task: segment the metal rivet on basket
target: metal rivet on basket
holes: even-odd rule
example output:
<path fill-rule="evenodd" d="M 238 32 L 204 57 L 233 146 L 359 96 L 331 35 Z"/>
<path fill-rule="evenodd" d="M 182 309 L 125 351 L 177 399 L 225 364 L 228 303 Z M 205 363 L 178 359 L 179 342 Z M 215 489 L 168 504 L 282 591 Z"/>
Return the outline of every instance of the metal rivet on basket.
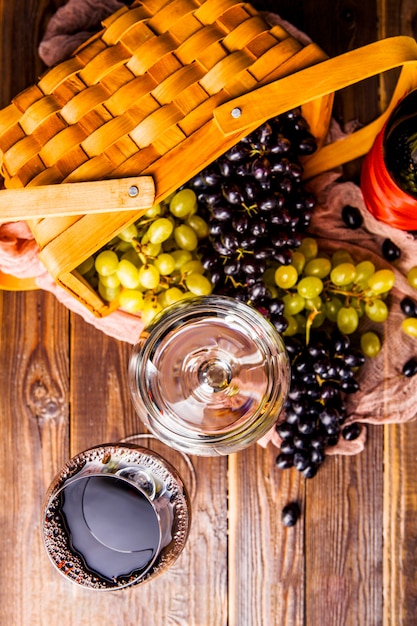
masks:
<path fill-rule="evenodd" d="M 242 114 L 242 112 L 240 108 L 238 107 L 236 107 L 231 110 L 231 116 L 234 118 L 239 118 Z"/>
<path fill-rule="evenodd" d="M 128 193 L 130 197 L 135 197 L 139 194 L 139 190 L 137 186 L 133 185 L 129 187 Z"/>

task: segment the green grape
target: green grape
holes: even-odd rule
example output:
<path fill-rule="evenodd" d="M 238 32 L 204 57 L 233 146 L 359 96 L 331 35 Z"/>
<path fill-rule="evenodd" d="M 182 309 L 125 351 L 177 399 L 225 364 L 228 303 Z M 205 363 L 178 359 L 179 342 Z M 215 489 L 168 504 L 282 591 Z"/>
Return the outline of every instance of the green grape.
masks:
<path fill-rule="evenodd" d="M 149 241 L 154 244 L 160 244 L 165 241 L 169 239 L 174 229 L 174 225 L 171 220 L 165 217 L 160 217 L 151 223 L 146 234 Z"/>
<path fill-rule="evenodd" d="M 121 282 L 118 276 L 116 270 L 116 272 L 108 276 L 100 276 L 100 281 L 103 286 L 110 289 L 115 289 L 121 285 Z"/>
<path fill-rule="evenodd" d="M 313 328 L 317 328 L 321 326 L 324 322 L 326 319 L 326 315 L 324 311 L 320 311 L 314 315 L 312 322 L 312 326 Z"/>
<path fill-rule="evenodd" d="M 387 293 L 393 286 L 395 282 L 395 276 L 393 271 L 388 269 L 382 269 L 375 272 L 368 280 L 368 286 L 374 294 L 380 294 Z"/>
<path fill-rule="evenodd" d="M 98 254 L 95 260 L 95 268 L 98 274 L 104 276 L 108 276 L 116 271 L 117 267 L 119 263 L 119 259 L 117 255 L 114 251 L 110 250 L 104 250 Z"/>
<path fill-rule="evenodd" d="M 119 262 L 116 272 L 118 278 L 122 286 L 128 289 L 133 289 L 137 288 L 140 282 L 139 277 L 139 269 L 132 263 L 128 259 L 124 259 Z"/>
<path fill-rule="evenodd" d="M 342 263 L 350 263 L 354 264 L 354 261 L 351 254 L 347 250 L 343 249 L 339 249 L 332 254 L 331 262 L 332 262 L 333 267 Z"/>
<path fill-rule="evenodd" d="M 297 271 L 299 275 L 303 272 L 306 262 L 306 259 L 303 253 L 298 249 L 299 250 L 292 251 L 292 258 L 291 265 L 294 266 Z"/>
<path fill-rule="evenodd" d="M 167 253 L 162 253 L 156 257 L 156 258 L 153 262 L 154 265 L 158 270 L 161 275 L 165 276 L 169 275 L 173 273 L 176 267 L 176 263 L 174 258 L 171 254 Z"/>
<path fill-rule="evenodd" d="M 357 329 L 359 320 L 357 312 L 352 306 L 342 306 L 339 310 L 337 314 L 337 318 L 336 322 L 338 327 L 341 332 L 346 334 L 350 334 L 354 333 Z"/>
<path fill-rule="evenodd" d="M 343 305 L 342 301 L 338 297 L 334 296 L 326 301 L 324 306 L 324 310 L 328 319 L 333 322 L 337 322 L 337 315 L 339 310 Z"/>
<path fill-rule="evenodd" d="M 178 247 L 185 250 L 193 251 L 197 248 L 198 244 L 198 239 L 196 234 L 192 228 L 186 224 L 181 224 L 174 229 L 174 235 L 175 241 Z"/>
<path fill-rule="evenodd" d="M 405 318 L 402 322 L 401 327 L 403 331 L 404 332 L 408 335 L 412 337 L 417 337 L 417 318 L 412 318 L 408 317 L 410 318 Z"/>
<path fill-rule="evenodd" d="M 293 316 L 300 312 L 304 310 L 305 306 L 305 299 L 297 293 L 290 293 L 284 295 L 282 299 L 284 303 L 284 309 L 283 313 L 285 317 L 289 316 Z"/>
<path fill-rule="evenodd" d="M 305 333 L 306 329 L 307 322 L 305 316 L 300 313 L 299 313 L 294 316 L 298 326 L 298 332 L 301 333 Z"/>
<path fill-rule="evenodd" d="M 304 271 L 305 276 L 316 276 L 321 279 L 322 279 L 329 275 L 332 267 L 330 260 L 324 257 L 317 257 L 307 262 L 305 266 Z"/>
<path fill-rule="evenodd" d="M 185 218 L 193 211 L 197 204 L 197 198 L 195 193 L 192 189 L 184 188 L 174 194 L 169 204 L 169 210 L 175 217 L 180 218 Z"/>
<path fill-rule="evenodd" d="M 170 255 L 174 258 L 175 262 L 175 270 L 181 270 L 182 266 L 193 259 L 193 257 L 190 251 L 181 249 L 179 250 L 173 250 Z"/>
<path fill-rule="evenodd" d="M 90 256 L 77 267 L 77 271 L 82 275 L 84 276 L 90 273 L 94 268 L 94 257 Z"/>
<path fill-rule="evenodd" d="M 309 237 L 305 237 L 302 241 L 301 245 L 298 247 L 298 251 L 302 253 L 307 261 L 316 257 L 318 253 L 318 246 L 317 241 L 313 238 Z"/>
<path fill-rule="evenodd" d="M 139 284 L 142 288 L 152 290 L 157 288 L 159 284 L 160 278 L 160 274 L 158 270 L 155 266 L 151 265 L 143 265 L 139 270 Z"/>
<path fill-rule="evenodd" d="M 273 287 L 276 287 L 275 278 L 276 266 L 269 266 L 265 271 L 262 278 L 264 284 L 270 289 Z"/>
<path fill-rule="evenodd" d="M 123 288 L 120 293 L 119 298 L 119 304 L 120 308 L 130 313 L 137 313 L 141 311 L 143 307 L 144 303 L 143 293 L 139 290 Z"/>
<path fill-rule="evenodd" d="M 411 286 L 415 289 L 417 289 L 417 266 L 413 266 L 407 273 L 407 280 L 410 285 Z"/>
<path fill-rule="evenodd" d="M 365 304 L 365 313 L 367 317 L 371 320 L 375 322 L 383 322 L 387 319 L 389 311 L 387 305 L 383 300 L 378 299 L 374 299 L 370 302 Z"/>
<path fill-rule="evenodd" d="M 377 334 L 373 331 L 369 331 L 362 334 L 360 340 L 360 344 L 361 350 L 364 355 L 368 357 L 373 358 L 377 356 L 381 349 L 381 343 L 379 338 Z"/>
<path fill-rule="evenodd" d="M 143 305 L 141 312 L 141 318 L 146 328 L 150 323 L 159 312 L 162 311 L 162 306 L 154 299 L 145 299 Z"/>
<path fill-rule="evenodd" d="M 361 318 L 365 312 L 365 305 L 364 301 L 360 298 L 355 296 L 350 299 L 350 303 L 356 310 L 358 314 L 358 317 Z"/>
<path fill-rule="evenodd" d="M 298 294 L 304 298 L 314 298 L 322 293 L 323 287 L 323 283 L 321 279 L 312 275 L 311 277 L 305 277 L 300 280 L 297 285 L 297 290 Z"/>
<path fill-rule="evenodd" d="M 321 310 L 323 306 L 323 302 L 320 296 L 315 296 L 317 297 L 310 298 L 306 298 L 305 301 L 305 309 L 309 311 L 317 311 Z"/>
<path fill-rule="evenodd" d="M 142 244 L 140 248 L 140 253 L 145 257 L 155 258 L 156 257 L 160 254 L 162 248 L 161 243 L 153 243 L 149 241 L 147 241 Z"/>
<path fill-rule="evenodd" d="M 137 268 L 142 264 L 136 251 L 136 250 L 131 247 L 128 251 L 124 252 L 120 260 L 126 260 L 133 264 Z"/>
<path fill-rule="evenodd" d="M 282 334 L 286 336 L 291 336 L 295 335 L 298 331 L 298 324 L 296 319 L 292 316 L 286 316 L 287 321 L 288 325 L 286 329 Z"/>
<path fill-rule="evenodd" d="M 204 274 L 205 271 L 203 266 L 201 262 L 197 259 L 193 259 L 193 260 L 188 261 L 182 265 L 181 269 L 181 273 L 183 274 L 196 273 L 200 274 Z"/>
<path fill-rule="evenodd" d="M 201 274 L 195 273 L 191 273 L 186 276 L 185 280 L 185 284 L 188 290 L 193 294 L 199 296 L 205 296 L 210 294 L 212 290 L 212 285 L 210 281 L 206 277 Z"/>
<path fill-rule="evenodd" d="M 144 213 L 144 217 L 149 218 L 155 218 L 159 216 L 161 214 L 162 210 L 162 205 L 159 203 L 154 205 L 150 208 Z"/>
<path fill-rule="evenodd" d="M 130 242 L 138 236 L 138 230 L 136 224 L 132 224 L 126 227 L 118 233 L 118 238 L 125 242 Z"/>
<path fill-rule="evenodd" d="M 189 217 L 188 217 L 185 223 L 193 229 L 199 239 L 203 239 L 209 235 L 209 227 L 207 223 L 201 216 L 195 214 Z"/>
<path fill-rule="evenodd" d="M 366 260 L 361 262 L 356 265 L 356 276 L 354 281 L 356 284 L 360 284 L 367 285 L 368 280 L 375 272 L 375 265 L 370 261 Z"/>
<path fill-rule="evenodd" d="M 294 286 L 297 282 L 298 278 L 298 273 L 296 269 L 293 265 L 282 265 L 276 269 L 274 277 L 277 286 L 283 289 L 289 289 Z"/>
<path fill-rule="evenodd" d="M 163 296 L 160 302 L 164 307 L 174 303 L 183 299 L 184 292 L 177 287 L 170 287 L 159 295 Z"/>
<path fill-rule="evenodd" d="M 345 262 L 337 265 L 332 269 L 330 274 L 330 278 L 333 284 L 339 287 L 346 286 L 350 284 L 355 280 L 356 274 L 356 268 L 353 263 Z"/>
<path fill-rule="evenodd" d="M 104 300 L 110 303 L 117 299 L 119 295 L 121 290 L 120 286 L 114 288 L 108 287 L 106 287 L 99 279 L 98 286 L 98 291 L 100 295 L 103 299 Z"/>

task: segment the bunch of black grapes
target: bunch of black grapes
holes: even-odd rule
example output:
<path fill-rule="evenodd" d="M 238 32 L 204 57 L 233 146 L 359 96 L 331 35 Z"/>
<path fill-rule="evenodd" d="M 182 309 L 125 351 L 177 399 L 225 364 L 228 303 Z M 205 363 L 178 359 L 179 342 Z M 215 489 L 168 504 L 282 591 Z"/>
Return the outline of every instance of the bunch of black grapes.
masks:
<path fill-rule="evenodd" d="M 301 245 L 302 236 L 308 229 L 316 201 L 315 197 L 305 189 L 302 180 L 303 169 L 299 158 L 312 154 L 318 146 L 299 108 L 267 121 L 202 171 L 187 184 L 197 193 L 199 212 L 208 220 L 210 232 L 209 243 L 201 247 L 200 252 L 202 264 L 209 274 L 215 293 L 226 294 L 265 310 L 279 332 L 283 332 L 287 326 L 282 301 L 272 297 L 262 278 L 269 260 L 288 265 L 291 261 L 291 250 Z"/>

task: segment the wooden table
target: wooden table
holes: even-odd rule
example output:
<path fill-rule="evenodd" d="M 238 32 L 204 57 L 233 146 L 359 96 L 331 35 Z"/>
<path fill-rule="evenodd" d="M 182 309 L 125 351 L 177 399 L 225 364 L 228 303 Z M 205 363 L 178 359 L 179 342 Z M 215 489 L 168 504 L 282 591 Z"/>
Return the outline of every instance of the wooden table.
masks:
<path fill-rule="evenodd" d="M 35 291 L 24 293 L 0 293 L 0 421 L 2 470 L 0 474 L 1 511 L 0 536 L 0 622 L 9 626 L 133 625 L 162 626 L 322 626 L 412 626 L 417 618 L 417 423 L 370 428 L 365 452 L 353 457 L 330 457 L 314 479 L 304 480 L 294 471 L 279 471 L 275 466 L 276 449 L 256 446 L 227 458 L 193 458 L 197 474 L 197 489 L 193 504 L 193 523 L 187 547 L 172 569 L 150 584 L 124 591 L 97 595 L 70 584 L 53 570 L 43 549 L 39 528 L 43 494 L 63 461 L 93 444 L 117 440 L 140 430 L 128 393 L 127 372 L 130 345 L 113 340 L 70 313 L 47 292 Z M 254 3 L 257 7 L 274 9 L 308 34 L 331 56 L 389 35 L 417 35 L 417 7 L 414 0 L 392 0 L 335 2 L 331 0 L 275 0 Z M 5 106 L 15 94 L 34 81 L 43 69 L 36 50 L 47 20 L 62 0 L 0 0 L 0 38 L 1 106 Z M 392 82 L 390 77 L 381 82 L 381 103 L 377 97 L 379 80 L 375 79 L 338 94 L 334 114 L 341 119 L 371 120 L 383 104 Z M 281 521 L 281 508 L 290 500 L 299 500 L 303 516 L 293 528 L 284 528 Z"/>

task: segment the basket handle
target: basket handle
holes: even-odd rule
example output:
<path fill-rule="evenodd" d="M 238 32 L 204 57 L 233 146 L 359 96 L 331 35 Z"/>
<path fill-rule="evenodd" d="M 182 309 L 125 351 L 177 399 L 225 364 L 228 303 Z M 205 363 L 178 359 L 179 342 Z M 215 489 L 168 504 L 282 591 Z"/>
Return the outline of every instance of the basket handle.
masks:
<path fill-rule="evenodd" d="M 147 209 L 153 206 L 155 198 L 155 186 L 152 176 L 139 176 L 127 178 L 51 185 L 32 186 L 16 189 L 5 189 L 0 191 L 0 222 L 6 222 L 36 219 L 48 217 L 73 216 L 88 214 L 138 210 Z"/>
<path fill-rule="evenodd" d="M 365 127 L 353 133 L 341 141 L 337 141 L 322 148 L 305 163 L 305 179 L 334 168 L 367 153 L 370 149 L 376 136 L 400 98 L 408 91 L 417 85 L 417 42 L 410 36 L 397 36 L 380 40 L 335 57 L 330 58 L 245 94 L 217 107 L 214 112 L 215 119 L 222 132 L 226 135 L 236 132 L 253 125 L 254 121 L 260 124 L 275 116 L 368 78 L 397 67 L 402 67 L 391 102 L 384 113 Z"/>

